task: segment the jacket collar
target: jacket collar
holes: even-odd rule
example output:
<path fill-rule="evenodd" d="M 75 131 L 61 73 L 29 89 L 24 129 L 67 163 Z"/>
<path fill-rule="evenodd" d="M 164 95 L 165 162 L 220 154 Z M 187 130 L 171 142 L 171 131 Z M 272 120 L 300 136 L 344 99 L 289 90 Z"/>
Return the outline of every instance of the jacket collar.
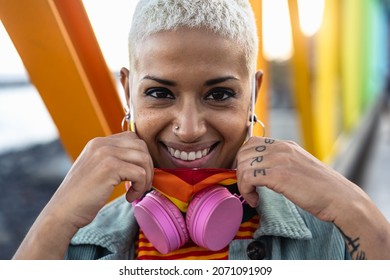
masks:
<path fill-rule="evenodd" d="M 135 219 L 132 204 L 127 202 L 124 195 L 122 195 L 102 208 L 95 219 L 89 224 L 78 231 L 71 241 L 71 245 L 96 245 L 107 249 L 112 252 L 115 258 L 124 259 L 128 258 L 134 251 L 134 246 L 129 246 L 129 244 L 134 244 L 134 241 L 138 232 L 138 225 Z"/>
<path fill-rule="evenodd" d="M 307 240 L 312 238 L 312 233 L 306 225 L 296 206 L 282 195 L 275 192 L 265 187 L 257 187 L 257 191 L 259 195 L 259 203 L 257 209 L 260 216 L 260 227 L 254 232 L 254 238 L 258 238 L 262 236 L 277 236 L 295 239 L 303 239 Z"/>

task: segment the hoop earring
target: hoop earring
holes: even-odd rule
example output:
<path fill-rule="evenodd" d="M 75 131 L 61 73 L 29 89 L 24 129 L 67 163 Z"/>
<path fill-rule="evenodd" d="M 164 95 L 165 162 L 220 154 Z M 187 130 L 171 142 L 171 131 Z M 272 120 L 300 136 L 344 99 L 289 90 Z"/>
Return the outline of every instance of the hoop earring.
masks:
<path fill-rule="evenodd" d="M 122 120 L 121 125 L 122 131 L 129 131 L 130 129 L 130 117 L 131 119 L 130 113 L 128 107 L 127 107 L 123 110 L 125 111 L 125 115 Z M 127 130 L 125 127 L 125 123 L 127 123 Z"/>
<path fill-rule="evenodd" d="M 264 137 L 266 135 L 266 131 L 264 123 L 261 120 L 260 121 L 254 113 L 252 118 L 251 116 L 250 118 L 250 122 L 254 122 L 255 124 L 258 123 L 261 125 L 263 133 L 262 137 Z"/>

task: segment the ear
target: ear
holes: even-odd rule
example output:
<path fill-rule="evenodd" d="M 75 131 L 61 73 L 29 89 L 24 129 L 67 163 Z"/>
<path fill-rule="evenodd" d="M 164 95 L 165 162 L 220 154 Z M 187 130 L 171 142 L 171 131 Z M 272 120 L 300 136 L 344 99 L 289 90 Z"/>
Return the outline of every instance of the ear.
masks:
<path fill-rule="evenodd" d="M 255 91 L 254 89 L 255 94 L 255 98 L 254 103 L 256 104 L 257 99 L 260 89 L 262 82 L 263 72 L 260 70 L 256 72 L 255 75 L 254 80 L 255 78 L 254 84 L 255 82 Z M 247 125 L 248 127 L 251 126 L 252 112 L 253 109 L 254 111 L 254 108 L 251 108 L 248 112 L 248 120 Z"/>
<path fill-rule="evenodd" d="M 122 67 L 120 71 L 120 81 L 123 87 L 125 94 L 126 102 L 128 106 L 130 106 L 129 102 L 130 98 L 130 94 L 129 77 L 129 71 L 127 68 L 123 67 Z"/>
<path fill-rule="evenodd" d="M 258 70 L 255 75 L 255 103 L 257 100 L 258 92 L 259 92 L 261 87 L 263 76 L 263 72 L 260 70 Z"/>

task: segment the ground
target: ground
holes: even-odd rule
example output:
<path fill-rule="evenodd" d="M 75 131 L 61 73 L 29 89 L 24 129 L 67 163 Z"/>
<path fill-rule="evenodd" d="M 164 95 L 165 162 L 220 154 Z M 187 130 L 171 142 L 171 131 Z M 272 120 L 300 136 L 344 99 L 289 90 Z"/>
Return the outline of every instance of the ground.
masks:
<path fill-rule="evenodd" d="M 33 222 L 60 184 L 70 167 L 70 160 L 64 150 L 60 142 L 58 140 L 45 144 L 34 146 L 23 150 L 6 153 L 0 156 L 0 259 L 9 259 L 11 258 Z"/>

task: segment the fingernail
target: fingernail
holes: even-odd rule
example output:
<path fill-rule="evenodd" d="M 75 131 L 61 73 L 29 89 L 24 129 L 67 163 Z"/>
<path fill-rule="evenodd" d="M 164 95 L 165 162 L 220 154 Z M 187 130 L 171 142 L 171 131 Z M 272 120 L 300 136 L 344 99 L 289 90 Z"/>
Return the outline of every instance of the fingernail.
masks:
<path fill-rule="evenodd" d="M 126 181 L 125 183 L 126 193 L 131 187 L 131 182 L 130 181 Z"/>
<path fill-rule="evenodd" d="M 253 198 L 252 200 L 252 197 L 248 203 L 252 208 L 256 208 L 258 205 L 258 198 Z"/>

